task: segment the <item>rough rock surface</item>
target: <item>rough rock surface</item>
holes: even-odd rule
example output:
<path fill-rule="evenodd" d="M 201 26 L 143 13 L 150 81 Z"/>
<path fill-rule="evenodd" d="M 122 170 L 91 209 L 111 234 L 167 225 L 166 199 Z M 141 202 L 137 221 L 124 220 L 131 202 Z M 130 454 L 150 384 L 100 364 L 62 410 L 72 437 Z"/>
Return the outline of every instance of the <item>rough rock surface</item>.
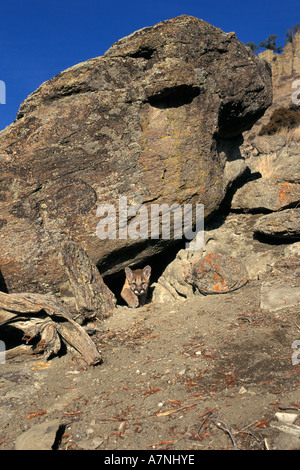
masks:
<path fill-rule="evenodd" d="M 185 268 L 185 279 L 188 284 L 190 284 L 199 290 L 199 292 L 205 295 L 208 294 L 224 293 L 233 291 L 241 287 L 248 282 L 247 271 L 241 262 L 228 255 L 220 255 L 209 253 L 209 254 L 198 260 Z"/>
<path fill-rule="evenodd" d="M 273 96 L 273 102 L 265 114 L 254 126 L 250 134 L 255 135 L 260 131 L 262 125 L 268 122 L 272 113 L 276 108 L 285 107 L 289 107 L 294 103 L 299 103 L 298 99 L 299 93 L 300 65 L 300 30 L 293 37 L 291 42 L 288 42 L 283 49 L 282 53 L 278 54 L 271 50 L 265 50 L 257 56 L 267 61 L 271 68 L 272 72 Z"/>
<path fill-rule="evenodd" d="M 231 209 L 254 211 L 263 210 L 275 211 L 290 207 L 296 207 L 300 201 L 300 143 L 294 141 L 288 142 L 286 137 L 282 135 L 271 136 L 258 136 L 253 140 L 248 148 L 244 153 L 246 164 L 253 174 L 260 174 L 261 178 L 248 182 L 236 191 L 231 202 Z"/>
<path fill-rule="evenodd" d="M 249 144 L 247 149 L 243 148 L 243 156 L 245 157 L 246 163 L 253 173 L 257 172 L 261 174 L 262 177 L 279 177 L 286 178 L 288 181 L 299 184 L 300 178 L 300 142 L 291 140 L 289 142 L 285 135 L 265 135 L 263 136 L 258 136 Z"/>
<path fill-rule="evenodd" d="M 272 69 L 272 73 L 274 81 L 276 82 L 284 77 L 288 76 L 296 75 L 300 75 L 300 30 L 292 37 L 292 40 L 286 44 L 283 50 L 282 54 L 277 54 L 271 50 L 266 50 L 260 53 L 260 58 L 261 57 L 268 61 Z"/>
<path fill-rule="evenodd" d="M 31 428 L 20 435 L 16 440 L 15 446 L 15 450 L 52 450 L 55 440 L 60 424 L 60 419 L 50 421 L 46 421 Z"/>
<path fill-rule="evenodd" d="M 261 284 L 260 306 L 263 310 L 275 312 L 276 311 L 288 308 L 294 308 L 299 312 L 300 298 L 300 250 L 299 252 L 300 242 L 291 245 L 294 249 L 286 250 L 286 257 L 278 260 L 274 265 L 272 271 L 272 275 L 267 277 Z M 298 247 L 298 252 L 294 248 Z"/>
<path fill-rule="evenodd" d="M 68 239 L 83 247 L 103 275 L 120 271 L 128 263 L 137 263 L 162 250 L 169 244 L 169 240 L 120 239 L 100 240 L 96 235 L 97 218 L 96 211 L 99 204 L 108 203 L 118 206 L 119 196 L 127 196 L 128 205 L 137 204 L 149 208 L 150 203 L 204 203 L 206 216 L 217 209 L 231 183 L 244 168 L 239 153 L 240 134 L 254 123 L 270 105 L 272 97 L 270 71 L 266 63 L 260 60 L 231 33 L 227 34 L 201 20 L 188 16 L 181 16 L 138 31 L 114 44 L 105 55 L 74 66 L 44 83 L 24 101 L 13 124 L 0 133 L 1 181 L 1 206 L 0 269 L 9 292 L 25 290 L 57 293 L 66 276 L 57 259 L 62 243 Z"/>
<path fill-rule="evenodd" d="M 266 280 L 268 286 L 268 276 L 273 274 L 277 278 L 285 278 L 284 274 L 274 273 L 274 266 L 281 260 L 300 259 L 300 249 L 299 190 L 300 146 L 298 142 L 287 142 L 283 136 L 263 136 L 254 138 L 252 150 L 245 154 L 245 161 L 251 173 L 249 178 L 261 176 L 257 179 L 246 182 L 238 189 L 232 188 L 232 195 L 222 209 L 210 220 L 205 223 L 204 244 L 203 249 L 198 251 L 181 250 L 177 255 L 174 261 L 168 265 L 157 282 L 153 294 L 153 299 L 158 302 L 163 302 L 189 299 L 201 292 L 190 287 L 183 274 L 185 266 L 189 263 L 197 263 L 200 259 L 208 256 L 215 255 L 223 259 L 229 256 L 235 258 L 245 270 L 250 281 L 259 279 Z M 218 293 L 214 288 L 216 281 L 208 271 L 203 277 L 203 281 L 210 292 Z M 290 294 L 289 284 L 280 285 L 281 293 L 286 287 L 287 294 L 282 294 L 282 298 L 287 299 Z M 263 296 L 268 300 L 267 289 L 263 289 Z M 230 281 L 230 272 L 225 278 Z M 273 294 L 276 298 L 277 286 Z M 278 298 L 280 305 L 285 303 Z M 295 295 L 293 302 L 298 302 Z"/>
<path fill-rule="evenodd" d="M 260 218 L 256 223 L 254 229 L 255 233 L 266 235 L 272 237 L 284 239 L 299 240 L 300 238 L 300 208 L 296 208 L 294 209 L 287 209 L 283 211 L 276 213 L 268 214 Z"/>
<path fill-rule="evenodd" d="M 193 261 L 195 260 L 196 253 L 199 257 L 199 253 L 193 251 L 182 249 L 177 254 L 174 260 L 170 263 L 168 265 L 159 278 L 157 282 L 152 284 L 153 289 L 154 287 L 152 298 L 154 302 L 163 303 L 175 302 L 179 300 L 185 300 L 188 298 L 192 298 L 196 295 L 200 295 L 198 290 L 193 289 L 192 285 L 186 282 L 185 277 L 185 267 Z"/>
<path fill-rule="evenodd" d="M 300 277 L 296 278 L 294 275 L 293 277 L 268 281 L 263 282 L 261 288 L 261 308 L 264 310 L 268 310 L 273 312 L 282 309 L 293 307 L 297 308 L 300 304 Z"/>
<path fill-rule="evenodd" d="M 234 196 L 232 201 L 231 208 L 241 210 L 266 210 L 275 211 L 289 207 L 292 204 L 300 203 L 300 183 L 291 183 L 287 178 L 281 177 L 276 178 L 262 178 L 254 181 L 250 181 L 237 191 Z"/>
<path fill-rule="evenodd" d="M 291 244 L 279 243 L 273 243 L 273 237 L 266 237 L 263 241 L 254 236 L 254 228 L 265 215 L 255 214 L 232 213 L 226 216 L 215 217 L 211 223 L 206 224 L 203 249 L 198 251 L 180 250 L 175 259 L 166 268 L 154 286 L 153 299 L 162 303 L 190 299 L 197 295 L 201 295 L 199 289 L 193 289 L 191 284 L 187 283 L 184 275 L 187 264 L 193 265 L 203 259 L 216 256 L 224 261 L 230 257 L 238 261 L 241 269 L 244 273 L 244 278 L 248 278 L 250 282 L 259 279 L 266 279 L 272 273 L 276 264 L 281 260 L 286 260 L 292 258 L 300 258 L 300 243 L 295 240 Z M 216 272 L 212 273 L 203 273 L 203 283 L 209 293 L 218 294 L 223 292 L 215 290 L 218 280 L 213 277 L 221 274 Z M 234 277 L 236 273 L 225 264 L 223 273 L 224 279 L 228 285 L 235 282 Z M 281 215 L 282 211 L 274 214 Z"/>

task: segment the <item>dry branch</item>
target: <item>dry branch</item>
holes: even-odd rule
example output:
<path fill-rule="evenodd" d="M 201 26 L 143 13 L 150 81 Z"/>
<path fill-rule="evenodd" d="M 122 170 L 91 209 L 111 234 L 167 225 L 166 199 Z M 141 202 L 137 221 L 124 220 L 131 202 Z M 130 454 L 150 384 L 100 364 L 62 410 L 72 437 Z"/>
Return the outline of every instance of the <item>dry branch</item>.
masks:
<path fill-rule="evenodd" d="M 11 357 L 21 353 L 32 354 L 44 352 L 46 359 L 53 354 L 57 354 L 61 348 L 61 340 L 78 351 L 89 365 L 95 365 L 101 361 L 101 357 L 94 343 L 81 326 L 72 319 L 70 314 L 61 302 L 51 295 L 25 293 L 7 294 L 0 291 L 0 328 L 9 324 L 23 331 L 23 337 L 28 343 L 35 339 L 37 341 L 32 345 L 21 345 L 6 352 L 7 357 Z"/>

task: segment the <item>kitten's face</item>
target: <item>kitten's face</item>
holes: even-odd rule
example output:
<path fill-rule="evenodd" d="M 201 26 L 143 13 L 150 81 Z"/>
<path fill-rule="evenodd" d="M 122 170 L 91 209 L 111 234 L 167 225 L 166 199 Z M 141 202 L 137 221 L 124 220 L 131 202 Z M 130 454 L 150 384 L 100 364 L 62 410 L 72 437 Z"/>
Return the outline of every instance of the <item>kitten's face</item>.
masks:
<path fill-rule="evenodd" d="M 151 272 L 151 267 L 147 266 L 143 269 L 137 269 L 133 271 L 129 268 L 125 268 L 126 277 L 130 288 L 133 293 L 138 296 L 142 295 L 146 293 L 148 289 L 150 276 Z"/>

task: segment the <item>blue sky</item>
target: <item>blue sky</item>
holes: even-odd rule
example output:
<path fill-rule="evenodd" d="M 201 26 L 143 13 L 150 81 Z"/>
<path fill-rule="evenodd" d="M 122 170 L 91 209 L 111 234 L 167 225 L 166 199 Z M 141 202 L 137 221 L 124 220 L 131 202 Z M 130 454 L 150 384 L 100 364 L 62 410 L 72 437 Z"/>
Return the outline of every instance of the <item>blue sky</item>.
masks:
<path fill-rule="evenodd" d="M 150 0 L 97 1 L 93 0 L 12 0 L 1 4 L 0 45 L 0 80 L 6 84 L 6 104 L 0 104 L 0 130 L 11 123 L 15 119 L 20 103 L 42 83 L 72 65 L 103 54 L 114 42 L 136 30 L 182 14 L 188 14 L 202 19 L 227 32 L 234 31 L 242 42 L 253 42 L 258 43 L 265 40 L 270 34 L 278 34 L 278 45 L 283 45 L 285 32 L 300 21 L 300 9 L 299 0 L 276 0 L 268 1 L 250 0 L 246 2 L 239 0 Z M 0 102 L 4 100 L 0 92 Z"/>

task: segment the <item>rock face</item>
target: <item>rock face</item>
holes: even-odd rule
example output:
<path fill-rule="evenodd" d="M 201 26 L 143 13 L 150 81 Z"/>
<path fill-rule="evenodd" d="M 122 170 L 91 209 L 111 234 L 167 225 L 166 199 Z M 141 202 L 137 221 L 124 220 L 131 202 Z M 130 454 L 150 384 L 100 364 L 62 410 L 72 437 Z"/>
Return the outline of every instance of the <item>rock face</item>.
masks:
<path fill-rule="evenodd" d="M 169 264 L 156 283 L 153 295 L 154 302 L 170 302 L 191 298 L 195 295 L 218 294 L 240 286 L 245 279 L 262 281 L 261 306 L 264 310 L 276 304 L 278 309 L 299 303 L 298 295 L 291 295 L 299 287 L 294 278 L 296 269 L 299 271 L 300 249 L 300 211 L 299 207 L 300 195 L 300 142 L 289 142 L 281 136 L 264 136 L 255 138 L 252 143 L 252 149 L 246 156 L 246 163 L 252 174 L 250 179 L 256 176 L 258 179 L 246 182 L 235 191 L 225 207 L 205 224 L 204 243 L 203 249 L 198 251 L 181 250 L 173 262 Z M 201 270 L 189 279 L 186 275 L 186 269 L 199 265 Z M 211 261 L 215 259 L 219 262 L 204 263 L 205 260 Z M 277 264 L 282 264 L 283 268 L 278 271 Z M 288 265 L 292 272 L 285 272 Z M 239 263 L 238 269 L 235 268 L 235 263 Z M 299 273 L 295 276 L 299 279 Z"/>
<path fill-rule="evenodd" d="M 243 286 L 248 280 L 248 274 L 243 264 L 229 255 L 220 255 L 209 253 L 209 254 L 195 262 L 190 264 L 186 269 L 185 278 L 186 282 L 199 290 L 200 293 L 205 295 L 209 294 L 224 293 L 230 292 Z"/>
<path fill-rule="evenodd" d="M 281 239 L 296 240 L 300 240 L 300 208 L 296 208 L 292 209 L 287 209 L 283 211 L 276 213 L 269 214 L 262 217 L 258 220 L 254 227 L 254 232 L 260 234 L 266 235 L 272 237 Z"/>
<path fill-rule="evenodd" d="M 300 184 L 290 182 L 287 178 L 278 177 L 274 178 L 263 178 L 253 181 L 251 181 L 246 184 L 236 192 L 233 198 L 231 208 L 237 210 L 266 210 L 275 211 L 289 207 L 292 204 L 298 203 L 300 200 Z"/>
<path fill-rule="evenodd" d="M 266 50 L 260 53 L 258 57 L 267 61 L 271 68 L 272 72 L 273 96 L 273 102 L 263 117 L 255 125 L 250 134 L 254 135 L 259 132 L 263 124 L 266 124 L 269 120 L 272 113 L 276 108 L 285 107 L 285 108 L 290 107 L 293 103 L 293 101 L 299 104 L 298 98 L 299 92 L 300 66 L 300 31 L 298 31 L 292 38 L 291 42 L 287 43 L 283 49 L 282 53 L 278 54 L 271 50 Z"/>
<path fill-rule="evenodd" d="M 295 35 L 293 36 L 291 41 L 286 44 L 283 50 L 282 54 L 277 54 L 271 50 L 266 50 L 260 53 L 260 57 L 265 59 L 270 65 L 272 69 L 272 75 L 275 82 L 282 79 L 283 77 L 295 75 L 300 75 L 300 31 L 297 31 Z"/>
<path fill-rule="evenodd" d="M 58 292 L 66 277 L 57 257 L 63 242 L 71 241 L 82 247 L 104 275 L 120 271 L 128 264 L 136 264 L 163 250 L 175 240 L 151 240 L 147 238 L 99 239 L 96 235 L 98 205 L 110 203 L 118 210 L 119 196 L 126 196 L 128 204 L 149 208 L 150 203 L 165 204 L 204 203 L 206 217 L 218 208 L 230 183 L 245 169 L 239 153 L 240 134 L 254 123 L 271 104 L 272 91 L 269 67 L 238 41 L 234 33 L 227 34 L 201 20 L 188 16 L 181 16 L 138 31 L 114 44 L 105 55 L 74 66 L 44 83 L 24 101 L 13 124 L 0 133 L 1 181 L 1 206 L 0 269 L 9 292 L 19 290 Z"/>

